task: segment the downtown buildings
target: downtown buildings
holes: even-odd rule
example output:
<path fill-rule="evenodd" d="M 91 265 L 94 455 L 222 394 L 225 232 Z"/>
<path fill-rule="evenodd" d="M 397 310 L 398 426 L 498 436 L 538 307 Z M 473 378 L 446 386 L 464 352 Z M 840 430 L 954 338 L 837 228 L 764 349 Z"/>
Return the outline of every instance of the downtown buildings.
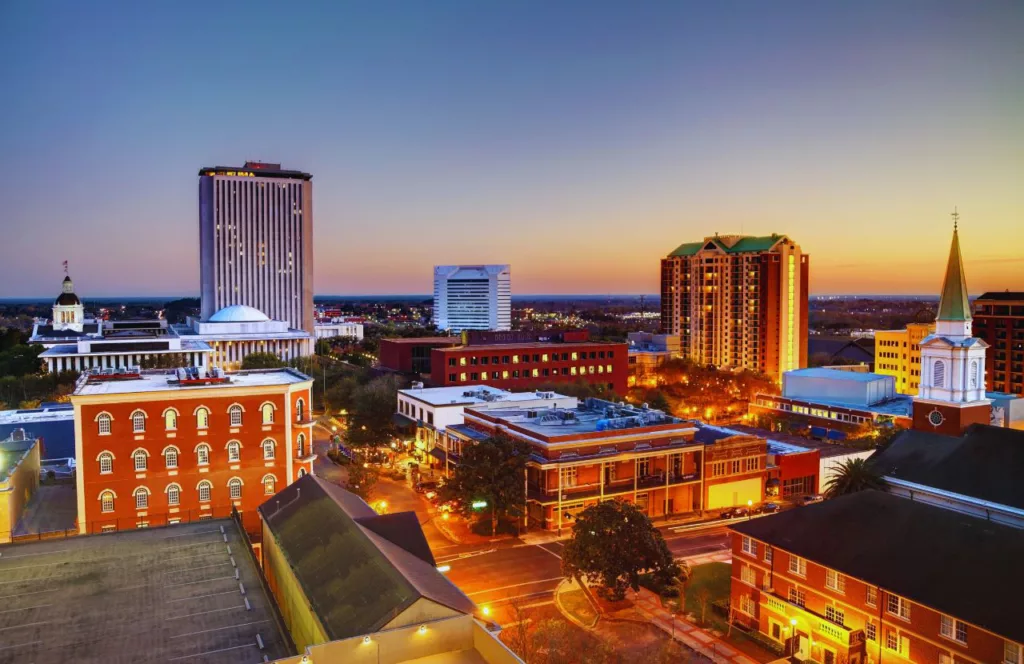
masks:
<path fill-rule="evenodd" d="M 926 337 L 935 332 L 935 322 L 908 323 L 904 330 L 880 330 L 875 332 L 875 372 L 883 375 L 892 376 L 895 380 L 896 391 L 901 394 L 912 396 L 918 395 L 921 373 L 921 352 L 920 343 Z"/>
<path fill-rule="evenodd" d="M 1024 395 L 1024 292 L 988 292 L 977 298 L 974 304 L 974 333 L 990 346 L 986 362 L 987 389 L 991 392 Z"/>
<path fill-rule="evenodd" d="M 285 322 L 291 327 L 314 335 L 312 221 L 312 175 L 298 171 L 281 169 L 280 164 L 247 162 L 243 167 L 207 167 L 199 171 L 200 260 L 202 320 L 207 322 L 216 312 L 233 305 L 243 305 L 257 309 L 271 319 Z"/>
<path fill-rule="evenodd" d="M 466 330 L 481 330 L 506 331 L 511 329 L 511 271 L 509 265 L 445 265 L 434 267 L 434 300 L 433 323 L 440 330 L 459 332 Z"/>
<path fill-rule="evenodd" d="M 661 333 L 679 336 L 682 355 L 700 364 L 762 372 L 779 380 L 786 371 L 806 367 L 807 361 L 809 258 L 793 240 L 783 234 L 761 237 L 731 235 L 706 237 L 703 241 L 683 244 L 661 261 Z"/>

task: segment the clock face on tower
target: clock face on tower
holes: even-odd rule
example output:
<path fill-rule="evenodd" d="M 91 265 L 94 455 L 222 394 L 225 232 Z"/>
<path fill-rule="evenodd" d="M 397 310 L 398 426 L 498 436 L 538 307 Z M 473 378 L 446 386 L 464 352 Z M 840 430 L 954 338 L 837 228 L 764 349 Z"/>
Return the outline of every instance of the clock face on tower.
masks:
<path fill-rule="evenodd" d="M 934 409 L 928 413 L 927 418 L 930 424 L 935 427 L 942 425 L 946 418 L 938 409 Z"/>

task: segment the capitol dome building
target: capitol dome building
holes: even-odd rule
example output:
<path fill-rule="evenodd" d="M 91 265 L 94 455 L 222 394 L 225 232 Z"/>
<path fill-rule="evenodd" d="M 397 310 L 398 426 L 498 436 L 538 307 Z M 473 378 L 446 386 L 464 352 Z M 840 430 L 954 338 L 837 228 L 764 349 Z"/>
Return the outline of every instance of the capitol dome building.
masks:
<path fill-rule="evenodd" d="M 206 320 L 191 318 L 184 324 L 174 326 L 175 332 L 184 339 L 194 339 L 207 343 L 212 349 L 210 363 L 226 370 L 239 369 L 246 355 L 253 353 L 271 353 L 286 362 L 312 353 L 313 336 L 303 330 L 290 328 L 287 322 L 274 320 L 258 309 L 245 305 L 237 304 L 222 308 L 214 313 Z"/>

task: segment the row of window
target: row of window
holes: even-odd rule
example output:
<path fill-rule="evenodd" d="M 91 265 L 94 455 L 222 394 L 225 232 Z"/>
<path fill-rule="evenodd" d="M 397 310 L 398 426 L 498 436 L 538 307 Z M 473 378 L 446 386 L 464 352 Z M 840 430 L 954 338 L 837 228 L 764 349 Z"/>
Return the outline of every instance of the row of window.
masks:
<path fill-rule="evenodd" d="M 758 456 L 754 456 L 728 461 L 723 461 L 713 462 L 708 476 L 710 478 L 743 473 L 759 471 L 762 467 L 762 457 Z"/>
<path fill-rule="evenodd" d="M 172 445 L 167 445 L 161 453 L 164 459 L 165 468 L 170 469 L 178 468 L 180 452 L 179 447 Z M 139 472 L 148 470 L 149 451 L 139 447 L 131 454 L 134 470 Z M 115 458 L 113 452 L 103 451 L 97 457 L 100 474 L 112 474 Z M 201 466 L 209 465 L 211 456 L 211 445 L 204 443 L 200 443 L 194 448 L 197 464 Z M 264 460 L 274 460 L 276 456 L 276 440 L 267 437 L 260 445 Z M 241 445 L 240 441 L 229 441 L 225 446 L 228 462 L 240 462 Z M 305 434 L 299 434 L 297 441 L 297 452 L 300 457 L 305 454 Z"/>
<path fill-rule="evenodd" d="M 459 358 L 452 357 L 448 359 L 448 366 L 452 367 L 459 366 L 465 366 L 509 364 L 531 363 L 531 354 L 522 354 L 524 355 L 484 356 L 459 357 Z M 610 359 L 614 357 L 614 351 L 571 352 L 532 354 L 532 363 L 555 361 L 577 361 L 581 359 Z"/>
<path fill-rule="evenodd" d="M 141 486 L 132 491 L 136 510 L 149 509 L 151 492 L 149 488 Z M 173 483 L 167 485 L 164 490 L 166 497 L 166 505 L 171 508 L 180 505 L 182 490 L 181 484 Z M 200 503 L 209 503 L 212 499 L 214 484 L 208 480 L 201 480 L 196 487 L 197 496 Z M 101 512 L 110 513 L 115 511 L 116 494 L 111 490 L 107 489 L 100 493 Z M 243 487 L 244 483 L 240 478 L 235 477 L 230 479 L 227 484 L 228 493 L 231 500 L 238 500 L 242 498 Z M 265 495 L 273 495 L 276 491 L 276 477 L 272 474 L 266 474 L 261 481 Z M 300 469 L 299 474 L 304 474 L 304 470 Z"/>
<path fill-rule="evenodd" d="M 131 413 L 130 418 L 133 433 L 145 433 L 148 414 L 140 408 Z M 211 411 L 204 406 L 198 406 L 193 413 L 196 420 L 196 429 L 209 429 Z M 106 412 L 102 412 L 96 416 L 98 434 L 107 435 L 112 432 L 113 416 Z M 176 431 L 178 424 L 179 412 L 173 408 L 168 408 L 163 411 L 164 428 L 168 431 Z M 233 404 L 227 410 L 230 426 L 234 427 L 241 426 L 243 422 L 244 408 L 238 404 Z M 275 418 L 276 406 L 270 402 L 264 402 L 259 409 L 262 424 L 274 424 Z M 296 404 L 296 421 L 303 421 L 305 417 L 305 407 L 304 400 L 300 398 Z"/>
<path fill-rule="evenodd" d="M 553 376 L 578 376 L 600 374 L 609 374 L 613 373 L 613 366 L 609 365 L 595 365 L 576 367 L 534 369 L 514 370 L 510 371 L 476 372 L 448 373 L 449 382 L 456 382 L 517 379 L 522 378 L 533 378 Z"/>
<path fill-rule="evenodd" d="M 809 416 L 835 420 L 837 421 L 860 424 L 864 424 L 873 421 L 872 418 L 831 410 L 775 401 L 767 398 L 758 397 L 755 402 L 758 406 Z"/>

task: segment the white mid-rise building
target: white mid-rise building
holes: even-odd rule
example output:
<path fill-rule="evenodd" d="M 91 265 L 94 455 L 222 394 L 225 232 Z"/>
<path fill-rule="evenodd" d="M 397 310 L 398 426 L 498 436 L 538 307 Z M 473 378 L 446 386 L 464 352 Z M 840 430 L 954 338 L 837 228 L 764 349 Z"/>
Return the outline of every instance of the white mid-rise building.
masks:
<path fill-rule="evenodd" d="M 433 322 L 438 329 L 459 332 L 466 330 L 483 330 L 506 331 L 511 329 L 511 265 L 446 265 L 434 267 L 434 301 Z"/>
<path fill-rule="evenodd" d="M 358 322 L 351 321 L 342 318 L 325 321 L 317 322 L 315 326 L 315 339 L 348 338 L 360 341 L 364 339 L 364 331 L 363 324 Z"/>

